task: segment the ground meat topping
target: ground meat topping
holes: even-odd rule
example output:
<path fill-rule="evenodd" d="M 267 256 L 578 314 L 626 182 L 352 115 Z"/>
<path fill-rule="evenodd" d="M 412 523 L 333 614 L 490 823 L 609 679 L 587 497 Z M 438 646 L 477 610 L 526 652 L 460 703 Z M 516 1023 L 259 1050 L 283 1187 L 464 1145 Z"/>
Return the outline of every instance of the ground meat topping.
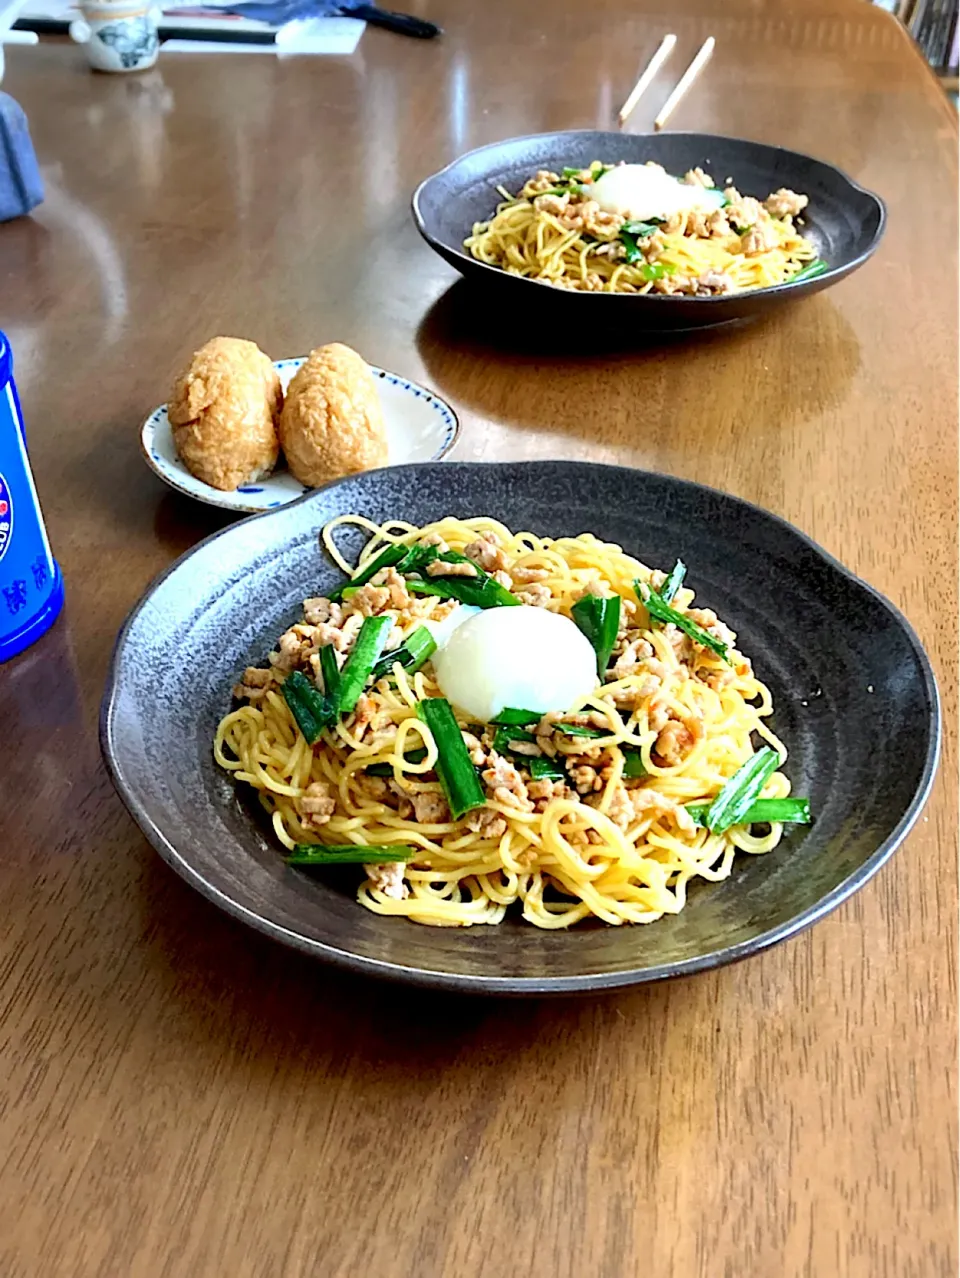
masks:
<path fill-rule="evenodd" d="M 478 574 L 477 566 L 471 562 L 451 562 L 436 560 L 427 565 L 426 571 L 429 576 L 456 576 L 477 578 Z"/>
<path fill-rule="evenodd" d="M 658 732 L 666 725 L 670 718 L 670 713 L 668 699 L 665 693 L 660 693 L 652 700 L 648 709 L 648 722 L 651 729 Z"/>
<path fill-rule="evenodd" d="M 361 694 L 354 712 L 352 730 L 355 737 L 366 745 L 379 746 L 386 743 L 389 738 L 395 735 L 395 727 L 390 711 L 385 708 L 377 710 L 375 701 L 366 694 Z"/>
<path fill-rule="evenodd" d="M 413 815 L 414 809 L 408 792 L 403 785 L 397 782 L 395 778 L 391 778 L 388 783 L 390 791 L 395 797 L 396 801 L 394 805 L 401 819 L 407 820 Z"/>
<path fill-rule="evenodd" d="M 439 552 L 447 551 L 449 547 L 443 537 L 437 531 L 431 531 L 419 539 L 418 545 L 425 547 L 436 546 Z"/>
<path fill-rule="evenodd" d="M 618 658 L 613 669 L 613 673 L 616 680 L 620 680 L 638 672 L 645 662 L 652 658 L 654 650 L 651 644 L 641 637 L 637 637 L 629 643 Z"/>
<path fill-rule="evenodd" d="M 351 600 L 350 605 L 352 610 L 364 617 L 377 615 L 390 606 L 390 591 L 388 587 L 375 585 L 371 582 L 361 586 Z"/>
<path fill-rule="evenodd" d="M 691 832 L 696 828 L 693 820 L 683 805 L 652 789 L 641 789 L 627 790 L 620 784 L 613 793 L 607 813 L 611 820 L 624 832 L 637 822 L 651 815 L 657 818 L 663 816 L 670 817 L 681 830 Z"/>
<path fill-rule="evenodd" d="M 556 218 L 564 230 L 582 231 L 597 239 L 609 241 L 615 238 L 626 219 L 620 214 L 602 210 L 598 202 L 586 194 L 576 191 L 542 194 L 534 199 L 534 206 L 538 210 Z"/>
<path fill-rule="evenodd" d="M 742 251 L 745 256 L 753 256 L 762 254 L 776 247 L 779 241 L 776 231 L 772 225 L 758 223 L 750 228 L 743 236 L 741 240 Z"/>
<path fill-rule="evenodd" d="M 247 700 L 254 705 L 265 699 L 267 693 L 275 684 L 274 674 L 272 670 L 249 667 L 243 673 L 240 680 L 233 689 L 233 696 L 239 700 Z"/>
<path fill-rule="evenodd" d="M 299 798 L 295 800 L 295 806 L 302 818 L 304 826 L 315 830 L 328 823 L 336 808 L 336 799 L 328 782 L 318 781 L 310 784 Z"/>
<path fill-rule="evenodd" d="M 602 789 L 604 781 L 594 766 L 586 764 L 578 764 L 568 768 L 569 775 L 577 792 L 582 796 Z"/>
<path fill-rule="evenodd" d="M 482 767 L 486 765 L 487 759 L 487 754 L 481 741 L 472 733 L 462 729 L 461 735 L 468 751 L 469 756 L 475 767 Z"/>
<path fill-rule="evenodd" d="M 558 194 L 550 193 L 537 196 L 533 200 L 534 207 L 539 211 L 555 216 L 559 216 L 565 212 L 569 203 L 569 193 Z"/>
<path fill-rule="evenodd" d="M 373 888 L 382 892 L 385 896 L 395 899 L 406 899 L 409 895 L 409 889 L 404 881 L 405 866 L 404 862 L 388 862 L 379 864 L 368 864 L 363 867 Z"/>
<path fill-rule="evenodd" d="M 690 609 L 687 615 L 710 634 L 721 642 L 732 648 L 736 642 L 736 634 L 726 624 L 719 620 L 715 612 L 709 609 Z"/>
<path fill-rule="evenodd" d="M 414 819 L 420 824 L 436 824 L 449 823 L 451 819 L 451 813 L 443 795 L 433 791 L 421 791 L 410 795 L 414 811 Z"/>
<path fill-rule="evenodd" d="M 797 216 L 808 204 L 808 196 L 797 193 L 787 188 L 781 188 L 769 196 L 763 205 L 772 217 L 781 219 Z"/>
<path fill-rule="evenodd" d="M 524 585 L 544 580 L 551 574 L 547 569 L 521 565 L 515 565 L 509 572 L 515 584 Z"/>
<path fill-rule="evenodd" d="M 735 287 L 733 279 L 724 272 L 713 270 L 708 270 L 698 277 L 697 283 L 698 287 L 711 294 L 716 293 L 720 294 L 732 292 Z"/>
<path fill-rule="evenodd" d="M 306 622 L 313 625 L 328 623 L 334 626 L 338 626 L 342 623 L 343 611 L 340 605 L 324 597 L 306 599 L 303 603 L 304 617 Z"/>
<path fill-rule="evenodd" d="M 658 763 L 662 766 L 675 766 L 681 762 L 694 743 L 694 736 L 689 727 L 679 720 L 670 719 L 659 732 L 654 749 Z"/>
<path fill-rule="evenodd" d="M 556 186 L 560 181 L 559 175 L 547 170 L 538 170 L 532 179 L 527 181 L 520 193 L 523 198 L 531 199 L 538 194 L 545 192 Z"/>
<path fill-rule="evenodd" d="M 338 651 L 349 652 L 354 643 L 363 623 L 363 614 L 356 612 L 345 617 L 342 627 L 336 632 L 333 642 Z"/>
<path fill-rule="evenodd" d="M 706 227 L 709 233 L 712 238 L 722 238 L 728 236 L 733 232 L 724 209 L 718 209 L 707 217 L 706 222 Z"/>
<path fill-rule="evenodd" d="M 394 567 L 387 567 L 379 571 L 371 580 L 370 585 L 384 587 L 389 591 L 388 606 L 401 611 L 409 607 L 412 601 L 407 589 L 407 583 Z"/>
<path fill-rule="evenodd" d="M 500 838 L 508 830 L 507 822 L 501 814 L 489 808 L 479 808 L 470 812 L 465 818 L 467 826 L 471 831 L 491 840 Z"/>
<path fill-rule="evenodd" d="M 534 807 L 528 796 L 527 788 L 517 768 L 511 762 L 492 750 L 488 759 L 488 765 L 481 774 L 483 779 L 495 801 L 520 811 L 531 811 Z"/>
<path fill-rule="evenodd" d="M 724 211 L 728 222 L 742 232 L 753 226 L 768 216 L 759 201 L 752 197 L 742 195 L 734 188 L 729 188 L 725 193 L 729 201 Z"/>
<path fill-rule="evenodd" d="M 640 675 L 637 682 L 627 687 L 619 689 L 610 694 L 614 703 L 618 709 L 635 710 L 640 707 L 646 699 L 653 696 L 662 686 L 662 681 L 660 677 L 652 673 L 645 673 Z"/>
<path fill-rule="evenodd" d="M 486 571 L 490 573 L 506 570 L 508 566 L 506 556 L 500 545 L 496 532 L 488 531 L 481 534 L 477 540 L 466 546 L 463 553 Z"/>
<path fill-rule="evenodd" d="M 542 802 L 551 800 L 556 797 L 564 797 L 568 792 L 568 788 L 563 781 L 558 781 L 546 779 L 530 780 L 527 786 L 527 791 L 530 798 L 538 805 Z"/>
<path fill-rule="evenodd" d="M 527 589 L 517 592 L 517 597 L 525 604 L 537 607 L 546 607 L 552 598 L 551 590 L 541 583 L 534 582 Z"/>

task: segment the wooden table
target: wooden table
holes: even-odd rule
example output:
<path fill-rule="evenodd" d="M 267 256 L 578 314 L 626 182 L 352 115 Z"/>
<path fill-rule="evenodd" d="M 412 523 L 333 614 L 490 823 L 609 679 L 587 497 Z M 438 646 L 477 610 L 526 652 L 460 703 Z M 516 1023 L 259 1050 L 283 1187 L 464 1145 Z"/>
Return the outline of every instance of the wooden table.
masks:
<path fill-rule="evenodd" d="M 956 1063 L 956 118 L 896 23 L 861 0 L 701 3 L 658 10 L 644 0 L 494 0 L 473 4 L 423 5 L 448 31 L 428 44 L 369 29 L 353 59 L 163 56 L 157 70 L 130 79 L 88 74 L 80 50 L 56 42 L 9 53 L 6 88 L 27 108 L 49 195 L 33 219 L 0 227 L 0 322 L 12 339 L 36 476 L 69 595 L 65 617 L 38 646 L 0 671 L 3 806 L 0 869 L 0 1273 L 5 1278 L 472 1278 L 529 1273 L 537 1278 L 835 1278 L 930 1278 L 954 1274 Z M 326 970 L 242 928 L 192 893 L 152 852 L 114 794 L 98 755 L 97 711 L 114 633 L 150 578 L 226 519 L 164 489 L 139 459 L 137 427 L 187 353 L 215 332 L 251 336 L 276 358 L 341 338 L 378 363 L 435 384 L 463 415 L 459 458 L 585 457 L 662 470 L 727 488 L 792 520 L 906 610 L 938 665 L 948 730 L 937 792 L 903 850 L 859 895 L 805 935 L 742 965 L 687 980 L 591 1000 L 521 1004 L 440 997 L 370 984 Z M 716 56 L 672 126 L 745 135 L 825 156 L 888 200 L 890 227 L 878 257 L 851 280 L 756 327 L 680 346 L 584 350 L 580 334 L 514 333 L 507 343 L 478 321 L 470 294 L 416 236 L 407 207 L 413 184 L 461 151 L 510 134 L 608 124 L 669 23 L 680 46 L 630 125 L 642 131 L 704 36 L 717 36 Z"/>

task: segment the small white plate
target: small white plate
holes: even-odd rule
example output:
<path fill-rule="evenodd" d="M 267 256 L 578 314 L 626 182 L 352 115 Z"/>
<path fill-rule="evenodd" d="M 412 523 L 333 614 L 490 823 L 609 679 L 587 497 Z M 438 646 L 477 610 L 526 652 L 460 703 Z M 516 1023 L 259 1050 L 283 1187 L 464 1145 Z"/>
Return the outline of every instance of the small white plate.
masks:
<path fill-rule="evenodd" d="M 459 421 L 452 407 L 437 395 L 417 383 L 385 370 L 370 365 L 370 370 L 377 380 L 388 444 L 388 463 L 392 465 L 439 460 L 451 450 L 459 432 Z M 286 468 L 282 459 L 273 475 L 232 491 L 220 491 L 193 476 L 177 455 L 165 405 L 160 405 L 144 422 L 141 433 L 142 450 L 148 465 L 170 486 L 187 495 L 210 504 L 244 513 L 257 512 L 277 507 L 297 499 L 308 491 Z M 274 361 L 284 390 L 305 356 Z"/>

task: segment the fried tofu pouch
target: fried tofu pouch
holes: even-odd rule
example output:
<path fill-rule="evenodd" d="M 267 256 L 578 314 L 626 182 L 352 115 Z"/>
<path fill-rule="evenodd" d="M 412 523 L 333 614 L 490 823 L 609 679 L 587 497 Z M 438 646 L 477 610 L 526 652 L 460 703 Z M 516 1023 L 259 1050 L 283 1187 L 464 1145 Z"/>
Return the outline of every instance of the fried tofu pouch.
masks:
<path fill-rule="evenodd" d="M 268 475 L 277 463 L 279 447 L 276 427 L 284 399 L 279 378 L 270 358 L 251 340 L 216 336 L 195 352 L 186 371 L 176 380 L 167 409 L 177 452 L 192 475 L 220 490 L 229 491 Z"/>
<path fill-rule="evenodd" d="M 291 472 L 305 486 L 318 486 L 338 477 L 384 465 L 387 461 L 387 445 L 382 411 L 373 375 L 362 357 L 346 345 L 334 343 L 313 350 L 288 385 L 279 427 L 280 440 Z"/>

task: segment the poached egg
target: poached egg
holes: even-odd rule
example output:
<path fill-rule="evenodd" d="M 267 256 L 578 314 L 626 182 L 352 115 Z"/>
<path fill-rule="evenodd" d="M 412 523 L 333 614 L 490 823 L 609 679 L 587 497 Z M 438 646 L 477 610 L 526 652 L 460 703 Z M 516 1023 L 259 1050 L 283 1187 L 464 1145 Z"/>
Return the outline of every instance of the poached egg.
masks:
<path fill-rule="evenodd" d="M 695 184 L 684 183 L 666 173 L 658 164 L 626 164 L 617 166 L 607 171 L 589 187 L 590 198 L 596 200 L 603 211 L 619 214 L 630 220 L 649 221 L 653 219 L 664 220 L 676 213 L 692 211 L 712 212 L 723 205 L 724 197 L 720 191 Z"/>
<path fill-rule="evenodd" d="M 573 703 L 592 692 L 597 683 L 596 655 L 590 642 L 569 618 L 538 607 L 522 605 L 487 609 L 467 617 L 448 634 L 431 659 L 441 692 L 456 707 L 478 722 L 488 723 L 508 707 L 528 709 L 540 713 L 568 710 Z"/>

